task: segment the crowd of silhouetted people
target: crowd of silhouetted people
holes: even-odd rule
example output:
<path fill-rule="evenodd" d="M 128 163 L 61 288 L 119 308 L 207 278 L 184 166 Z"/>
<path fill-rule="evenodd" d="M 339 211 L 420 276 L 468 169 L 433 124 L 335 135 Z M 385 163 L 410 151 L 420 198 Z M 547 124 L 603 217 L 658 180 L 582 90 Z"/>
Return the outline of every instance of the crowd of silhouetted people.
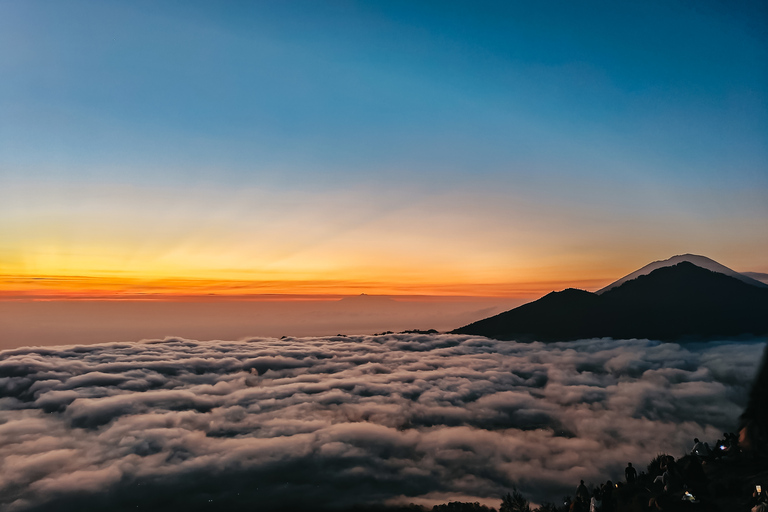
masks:
<path fill-rule="evenodd" d="M 722 438 L 718 439 L 711 445 L 696 438 L 690 452 L 679 459 L 667 454 L 658 455 L 647 467 L 647 471 L 638 471 L 630 462 L 625 469 L 623 481 L 614 483 L 610 480 L 590 488 L 582 480 L 576 488 L 575 496 L 572 500 L 567 498 L 562 509 L 572 512 L 720 511 L 727 512 L 735 511 L 768 512 L 768 493 L 760 479 L 768 477 L 768 465 L 762 455 L 751 450 L 745 450 L 740 444 L 739 436 L 733 433 L 724 433 Z"/>

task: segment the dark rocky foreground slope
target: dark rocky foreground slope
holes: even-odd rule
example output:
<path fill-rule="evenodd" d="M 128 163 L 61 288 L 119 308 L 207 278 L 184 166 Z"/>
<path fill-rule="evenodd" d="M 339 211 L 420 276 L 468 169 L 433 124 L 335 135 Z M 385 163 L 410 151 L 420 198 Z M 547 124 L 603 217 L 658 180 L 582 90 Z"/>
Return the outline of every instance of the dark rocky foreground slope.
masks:
<path fill-rule="evenodd" d="M 551 293 L 538 300 L 489 318 L 456 329 L 452 333 L 481 335 L 497 339 L 512 339 L 520 341 L 561 341 L 593 337 L 642 338 L 669 340 L 728 338 L 747 336 L 762 336 L 768 334 L 768 288 L 753 286 L 733 277 L 699 267 L 689 262 L 683 262 L 673 266 L 664 267 L 624 283 L 599 295 L 582 290 L 570 289 Z"/>

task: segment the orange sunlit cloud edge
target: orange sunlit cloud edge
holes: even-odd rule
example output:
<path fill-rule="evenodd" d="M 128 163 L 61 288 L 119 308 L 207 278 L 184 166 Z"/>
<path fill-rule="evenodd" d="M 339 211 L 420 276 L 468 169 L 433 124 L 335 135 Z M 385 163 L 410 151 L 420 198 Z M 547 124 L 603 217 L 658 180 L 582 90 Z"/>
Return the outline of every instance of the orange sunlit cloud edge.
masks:
<path fill-rule="evenodd" d="M 0 276 L 0 300 L 129 300 L 174 301 L 247 300 L 336 300 L 343 297 L 363 294 L 395 297 L 401 300 L 445 300 L 496 297 L 535 298 L 551 291 L 572 287 L 587 289 L 595 289 L 608 283 L 605 279 L 561 280 L 534 281 L 507 283 L 387 283 L 372 281 L 320 280 L 228 280 L 167 278 L 162 279 L 114 278 L 82 276 L 7 276 Z"/>

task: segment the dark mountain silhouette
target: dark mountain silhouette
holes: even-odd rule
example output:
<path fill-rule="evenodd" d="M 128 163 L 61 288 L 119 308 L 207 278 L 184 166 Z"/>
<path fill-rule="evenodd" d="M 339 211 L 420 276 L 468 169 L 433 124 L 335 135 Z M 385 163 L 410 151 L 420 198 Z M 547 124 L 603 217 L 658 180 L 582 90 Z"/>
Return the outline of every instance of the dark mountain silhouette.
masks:
<path fill-rule="evenodd" d="M 665 266 L 598 294 L 581 290 L 571 289 L 551 293 L 538 300 L 489 318 L 456 329 L 453 333 L 482 335 L 498 339 L 514 339 L 520 341 L 556 341 L 598 337 L 627 338 L 646 338 L 664 340 L 726 338 L 768 335 L 768 288 L 753 286 L 731 276 L 708 270 L 685 261 L 672 266 Z"/>
<path fill-rule="evenodd" d="M 742 272 L 741 274 L 752 279 L 759 281 L 768 286 L 768 273 L 754 272 Z"/>

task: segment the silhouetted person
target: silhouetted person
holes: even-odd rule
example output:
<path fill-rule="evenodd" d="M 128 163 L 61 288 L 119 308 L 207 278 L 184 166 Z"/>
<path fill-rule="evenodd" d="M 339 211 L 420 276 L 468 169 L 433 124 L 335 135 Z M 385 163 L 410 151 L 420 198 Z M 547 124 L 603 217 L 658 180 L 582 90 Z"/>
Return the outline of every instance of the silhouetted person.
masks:
<path fill-rule="evenodd" d="M 693 437 L 693 447 L 691 450 L 691 454 L 700 457 L 709 457 L 709 444 L 700 442 L 698 437 Z"/>
<path fill-rule="evenodd" d="M 768 455 L 768 345 L 764 350 L 761 364 L 755 379 L 754 379 L 747 406 L 740 418 L 740 430 L 739 443 L 742 448 L 763 456 Z"/>
<path fill-rule="evenodd" d="M 601 512 L 613 512 L 615 509 L 614 496 L 613 498 L 614 485 L 610 479 L 602 486 L 602 505 Z"/>
<path fill-rule="evenodd" d="M 660 468 L 663 472 L 662 475 L 658 476 L 654 479 L 654 483 L 661 483 L 663 488 L 663 492 L 673 492 L 677 490 L 682 480 L 680 472 L 673 456 L 665 456 L 661 462 Z"/>
<path fill-rule="evenodd" d="M 693 490 L 696 496 L 701 496 L 705 494 L 707 489 L 708 479 L 703 469 L 701 460 L 697 457 L 691 457 L 689 460 L 688 466 L 686 470 L 684 480 L 689 488 Z"/>
<path fill-rule="evenodd" d="M 591 499 L 590 504 L 589 512 L 602 512 L 602 502 L 600 493 L 596 488 L 593 492 L 593 495 Z"/>
<path fill-rule="evenodd" d="M 768 497 L 765 490 L 761 488 L 761 490 L 759 493 L 756 488 L 752 493 L 752 497 L 748 504 L 751 511 L 758 512 L 764 512 L 768 507 Z"/>
<path fill-rule="evenodd" d="M 637 473 L 631 462 L 629 462 L 627 468 L 625 468 L 625 477 L 626 481 L 628 484 L 632 484 L 636 481 L 637 475 Z"/>
<path fill-rule="evenodd" d="M 576 499 L 584 503 L 588 503 L 590 499 L 590 495 L 589 491 L 585 485 L 584 480 L 580 480 L 580 483 L 576 491 Z"/>

